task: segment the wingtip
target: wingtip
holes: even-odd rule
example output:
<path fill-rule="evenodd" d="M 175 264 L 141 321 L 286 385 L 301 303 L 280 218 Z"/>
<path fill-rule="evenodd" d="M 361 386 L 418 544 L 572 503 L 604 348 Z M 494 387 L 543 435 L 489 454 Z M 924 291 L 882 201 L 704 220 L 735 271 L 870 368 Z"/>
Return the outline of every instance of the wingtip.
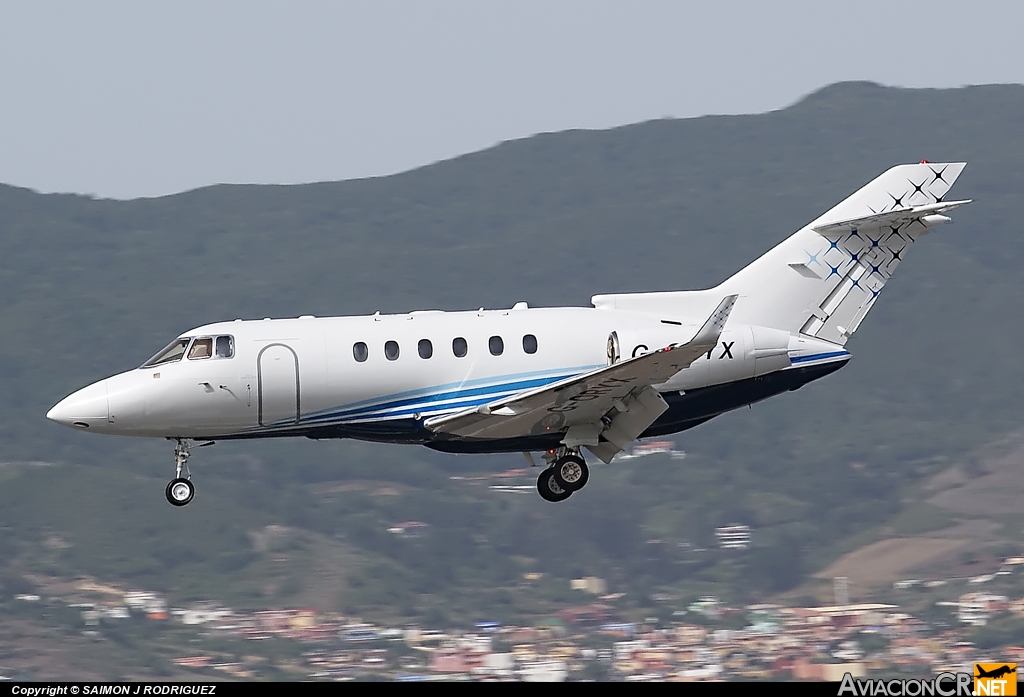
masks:
<path fill-rule="evenodd" d="M 698 331 L 692 342 L 702 343 L 707 342 L 717 342 L 718 337 L 722 332 L 739 296 L 738 294 L 731 294 L 723 298 L 713 312 Z"/>
<path fill-rule="evenodd" d="M 738 298 L 738 294 L 733 294 L 725 297 L 720 303 L 712 317 L 717 328 L 721 330 L 729 318 Z"/>

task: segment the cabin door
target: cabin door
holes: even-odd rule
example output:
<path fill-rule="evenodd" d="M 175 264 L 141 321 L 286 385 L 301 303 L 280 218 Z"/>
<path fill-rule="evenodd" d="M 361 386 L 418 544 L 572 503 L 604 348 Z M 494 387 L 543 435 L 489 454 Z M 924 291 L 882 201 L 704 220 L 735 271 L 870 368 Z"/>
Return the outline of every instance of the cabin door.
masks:
<path fill-rule="evenodd" d="M 258 422 L 262 427 L 276 424 L 283 425 L 299 422 L 301 411 L 298 357 L 294 349 L 285 344 L 277 343 L 265 346 L 259 353 L 257 360 L 257 382 Z"/>

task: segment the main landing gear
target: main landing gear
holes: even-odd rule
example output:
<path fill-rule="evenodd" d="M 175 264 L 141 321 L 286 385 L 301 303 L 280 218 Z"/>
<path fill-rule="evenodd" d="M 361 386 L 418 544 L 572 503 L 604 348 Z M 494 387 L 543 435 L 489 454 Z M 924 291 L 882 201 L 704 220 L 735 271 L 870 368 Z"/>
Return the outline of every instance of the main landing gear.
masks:
<path fill-rule="evenodd" d="M 195 491 L 194 485 L 190 482 L 191 476 L 187 462 L 190 455 L 190 449 L 195 443 L 189 439 L 176 438 L 176 445 L 174 451 L 176 472 L 174 479 L 169 482 L 165 490 L 165 495 L 169 503 L 178 507 L 185 506 L 193 499 Z M 214 444 L 211 442 L 202 443 L 200 447 Z M 185 476 L 181 476 L 184 470 Z"/>
<path fill-rule="evenodd" d="M 564 501 L 576 491 L 583 488 L 589 480 L 589 469 L 578 448 L 567 448 L 563 447 L 544 456 L 550 465 L 538 476 L 537 488 L 540 495 L 545 501 L 556 502 Z"/>

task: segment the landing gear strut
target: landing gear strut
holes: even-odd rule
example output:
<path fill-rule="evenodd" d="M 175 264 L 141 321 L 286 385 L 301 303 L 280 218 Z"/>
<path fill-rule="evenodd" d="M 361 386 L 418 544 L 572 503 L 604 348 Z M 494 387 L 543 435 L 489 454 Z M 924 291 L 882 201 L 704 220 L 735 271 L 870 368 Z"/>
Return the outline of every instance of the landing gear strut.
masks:
<path fill-rule="evenodd" d="M 190 453 L 191 441 L 187 439 L 177 438 L 174 452 L 176 473 L 174 479 L 169 482 L 165 490 L 165 495 L 169 503 L 179 507 L 187 505 L 194 497 L 195 489 L 190 480 L 191 475 L 187 463 Z M 186 476 L 182 477 L 183 470 Z"/>
<path fill-rule="evenodd" d="M 549 467 L 542 471 L 538 478 L 537 486 L 539 494 L 547 501 L 558 502 L 565 500 L 575 492 L 583 488 L 589 480 L 589 469 L 578 448 L 568 448 L 563 446 L 556 451 L 546 454 L 545 459 L 549 462 Z"/>

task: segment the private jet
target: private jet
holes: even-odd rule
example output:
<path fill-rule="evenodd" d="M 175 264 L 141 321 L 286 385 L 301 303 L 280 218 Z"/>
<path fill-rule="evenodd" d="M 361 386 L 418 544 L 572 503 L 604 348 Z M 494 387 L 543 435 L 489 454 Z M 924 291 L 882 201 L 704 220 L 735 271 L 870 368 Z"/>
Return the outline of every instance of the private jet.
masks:
<path fill-rule="evenodd" d="M 420 445 L 451 453 L 523 452 L 532 465 L 538 452 L 545 464 L 536 482 L 539 495 L 549 502 L 564 501 L 587 484 L 590 474 L 583 449 L 606 464 L 637 439 L 681 432 L 727 412 L 802 386 L 842 368 L 852 357 L 845 347 L 913 242 L 951 219 L 943 213 L 969 202 L 944 200 L 966 163 L 922 163 L 894 166 L 713 289 L 595 295 L 591 307 L 532 308 L 522 301 L 507 309 L 448 312 L 428 309 L 401 314 L 227 321 L 198 327 L 181 335 L 139 367 L 96 382 L 64 398 L 46 414 L 50 420 L 83 431 L 169 439 L 174 442 L 175 477 L 166 486 L 166 499 L 175 506 L 188 505 L 195 493 L 188 464 L 190 449 L 217 441 L 292 436 L 320 439 L 347 438 Z"/>

